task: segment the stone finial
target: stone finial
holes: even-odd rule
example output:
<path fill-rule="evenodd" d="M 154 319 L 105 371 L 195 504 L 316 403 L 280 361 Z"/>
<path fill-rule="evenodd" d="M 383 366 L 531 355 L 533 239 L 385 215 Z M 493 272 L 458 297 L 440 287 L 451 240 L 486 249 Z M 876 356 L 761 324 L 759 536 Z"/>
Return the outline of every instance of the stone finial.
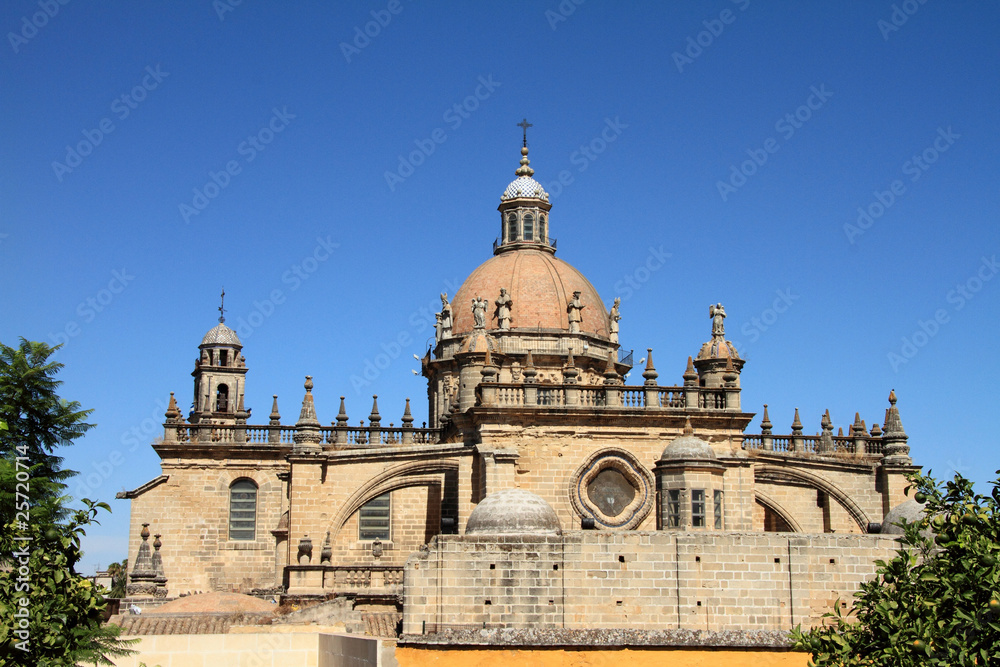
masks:
<path fill-rule="evenodd" d="M 377 399 L 377 395 L 373 395 L 373 403 L 371 412 L 368 418 L 370 423 L 370 427 L 376 427 L 380 426 L 381 417 L 378 410 Z"/>
<path fill-rule="evenodd" d="M 879 423 L 874 423 L 869 434 L 873 437 L 882 437 L 882 432 Z"/>
<path fill-rule="evenodd" d="M 650 386 L 655 386 L 658 374 L 654 366 L 652 352 L 652 348 L 647 348 L 647 356 L 645 369 L 642 374 L 643 378 L 645 379 L 644 384 Z"/>
<path fill-rule="evenodd" d="M 312 542 L 307 533 L 299 541 L 296 560 L 301 565 L 306 565 L 311 562 L 312 554 Z"/>
<path fill-rule="evenodd" d="M 834 451 L 833 438 L 833 423 L 827 408 L 821 420 L 821 424 L 822 432 L 817 442 L 816 449 L 817 453 L 828 453 Z"/>
<path fill-rule="evenodd" d="M 165 413 L 165 416 L 168 421 L 175 421 L 179 420 L 181 413 L 175 399 L 174 392 L 170 392 L 170 397 L 168 407 Z"/>
<path fill-rule="evenodd" d="M 278 407 L 278 397 L 276 394 L 271 396 L 273 396 L 272 409 L 269 418 L 270 424 L 275 426 L 280 425 L 281 416 Z"/>
<path fill-rule="evenodd" d="M 580 373 L 579 372 L 575 365 L 575 360 L 572 351 L 570 351 L 567 358 L 566 363 L 562 371 L 564 384 L 577 384 Z"/>
<path fill-rule="evenodd" d="M 328 530 L 321 550 L 321 564 L 330 564 L 332 557 L 332 548 L 330 538 L 330 533 Z"/>
<path fill-rule="evenodd" d="M 856 412 L 854 423 L 852 424 L 851 431 L 851 435 L 856 437 L 866 435 L 866 429 L 863 422 L 860 417 L 860 413 Z"/>
<path fill-rule="evenodd" d="M 693 358 L 688 355 L 687 368 L 683 374 L 684 386 L 693 386 L 697 385 L 698 379 L 698 374 L 693 364 Z"/>
<path fill-rule="evenodd" d="M 683 436 L 693 436 L 694 432 L 690 417 L 691 416 L 686 416 L 685 424 L 683 428 Z"/>
<path fill-rule="evenodd" d="M 803 425 L 800 419 L 799 410 L 796 406 L 794 413 L 794 417 L 792 425 L 791 424 L 792 435 L 795 435 L 799 436 L 803 435 Z"/>
<path fill-rule="evenodd" d="M 155 589 L 155 581 L 156 574 L 148 540 L 150 534 L 149 523 L 143 523 L 140 535 L 142 541 L 139 547 L 138 553 L 129 575 L 130 584 L 128 588 L 129 595 L 145 594 L 152 595 Z"/>
<path fill-rule="evenodd" d="M 761 424 L 761 431 L 762 435 L 771 435 L 773 425 L 769 418 L 768 411 L 768 405 L 764 404 L 764 409 Z"/>
<path fill-rule="evenodd" d="M 484 359 L 484 364 L 480 372 L 482 382 L 485 383 L 491 384 L 496 382 L 499 372 L 493 361 L 492 355 L 488 347 Z"/>
<path fill-rule="evenodd" d="M 401 420 L 403 428 L 412 428 L 413 423 L 414 419 L 411 413 L 410 403 L 410 399 L 407 397 L 405 400 L 405 408 L 404 413 Z"/>
<path fill-rule="evenodd" d="M 165 597 L 166 592 L 165 587 L 167 580 L 164 570 L 160 550 L 162 543 L 160 539 L 161 535 L 157 533 L 154 537 L 153 547 L 154 549 L 151 560 L 154 577 L 158 590 L 154 595 L 157 597 Z"/>
<path fill-rule="evenodd" d="M 843 431 L 843 427 L 838 427 L 838 437 L 843 437 L 844 435 Z"/>
<path fill-rule="evenodd" d="M 739 375 L 734 366 L 732 357 L 728 356 L 726 360 L 726 365 L 722 376 L 723 380 L 727 386 L 733 386 L 735 383 Z"/>
<path fill-rule="evenodd" d="M 603 384 L 618 384 L 621 377 L 616 369 L 615 354 L 613 350 L 609 350 L 608 356 L 603 374 L 605 379 Z"/>
<path fill-rule="evenodd" d="M 538 372 L 534 365 L 532 352 L 529 349 L 523 368 L 522 373 L 524 377 L 524 383 L 529 384 L 534 384 Z"/>
<path fill-rule="evenodd" d="M 909 447 L 907 443 L 908 437 L 904 430 L 896 404 L 897 398 L 893 389 L 889 396 L 890 407 L 887 411 L 883 434 L 884 450 L 884 464 L 889 465 L 912 465 L 912 460 L 909 456 Z"/>
<path fill-rule="evenodd" d="M 341 395 L 340 398 L 340 402 L 339 411 L 336 418 L 336 425 L 346 427 L 348 424 L 348 415 L 346 411 L 345 400 L 345 396 Z"/>
<path fill-rule="evenodd" d="M 321 441 L 320 425 L 315 410 L 312 392 L 313 385 L 312 376 L 307 376 L 304 385 L 306 392 L 303 398 L 299 419 L 296 424 L 296 432 L 293 437 L 293 441 L 298 447 L 313 445 L 318 445 Z"/>

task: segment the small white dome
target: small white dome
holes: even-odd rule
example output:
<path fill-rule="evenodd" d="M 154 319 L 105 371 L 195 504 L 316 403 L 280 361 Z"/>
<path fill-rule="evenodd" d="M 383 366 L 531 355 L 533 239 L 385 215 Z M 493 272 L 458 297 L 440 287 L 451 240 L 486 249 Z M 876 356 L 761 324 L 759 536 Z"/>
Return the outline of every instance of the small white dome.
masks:
<path fill-rule="evenodd" d="M 242 344 L 235 331 L 220 322 L 219 324 L 207 332 L 203 338 L 201 345 L 227 345 L 241 348 Z"/>
<path fill-rule="evenodd" d="M 663 451 L 660 458 L 661 461 L 717 460 L 717 457 L 714 451 L 708 443 L 692 435 L 684 435 L 670 443 Z"/>
<path fill-rule="evenodd" d="M 561 528 L 558 517 L 552 507 L 543 499 L 537 495 L 525 490 L 516 488 L 498 491 L 490 494 L 478 504 L 469 517 L 466 527 L 466 535 L 502 535 L 521 534 L 544 535 L 561 535 Z"/>
<path fill-rule="evenodd" d="M 549 196 L 544 190 L 541 184 L 531 177 L 527 176 L 520 176 L 508 185 L 501 198 L 503 201 L 515 198 L 525 197 L 541 199 L 548 202 Z"/>
<path fill-rule="evenodd" d="M 904 519 L 909 523 L 913 523 L 922 519 L 925 510 L 924 505 L 913 499 L 910 499 L 899 504 L 893 508 L 885 515 L 880 532 L 882 534 L 902 535 L 905 531 L 898 524 Z"/>

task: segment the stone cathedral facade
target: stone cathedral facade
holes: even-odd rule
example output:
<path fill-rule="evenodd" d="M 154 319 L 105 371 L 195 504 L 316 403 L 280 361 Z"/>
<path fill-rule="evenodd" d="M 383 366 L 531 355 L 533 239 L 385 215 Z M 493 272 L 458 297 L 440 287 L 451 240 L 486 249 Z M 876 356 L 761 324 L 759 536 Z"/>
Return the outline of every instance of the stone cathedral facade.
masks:
<path fill-rule="evenodd" d="M 726 337 L 723 305 L 711 305 L 704 340 L 691 342 L 691 357 L 654 361 L 651 349 L 635 370 L 642 382 L 626 384 L 633 357 L 619 342 L 619 302 L 607 303 L 581 272 L 557 256 L 550 199 L 533 175 L 525 142 L 516 176 L 499 198 L 500 233 L 489 256 L 452 297 L 442 294 L 434 345 L 422 360 L 428 400 L 428 423 L 417 428 L 408 401 L 385 418 L 376 398 L 367 414 L 349 416 L 342 396 L 337 415 L 317 416 L 312 394 L 331 391 L 306 378 L 295 418 L 283 417 L 276 397 L 267 423 L 249 425 L 243 399 L 249 370 L 241 340 L 222 320 L 203 336 L 194 368 L 193 410 L 185 417 L 172 392 L 161 441 L 152 444 L 161 460 L 161 473 L 141 487 L 118 495 L 131 500 L 132 594 L 169 597 L 201 591 L 270 592 L 301 600 L 351 596 L 359 603 L 403 611 L 403 632 L 418 635 L 458 627 L 785 629 L 815 620 L 874 571 L 873 559 L 889 555 L 896 545 L 884 534 L 904 496 L 905 474 L 914 469 L 893 394 L 881 425 L 856 418 L 847 433 L 834 433 L 829 414 L 822 416 L 820 435 L 806 436 L 797 410 L 789 431 L 776 435 L 765 405 L 760 433 L 746 432 L 754 415 L 740 402 L 743 359 Z"/>

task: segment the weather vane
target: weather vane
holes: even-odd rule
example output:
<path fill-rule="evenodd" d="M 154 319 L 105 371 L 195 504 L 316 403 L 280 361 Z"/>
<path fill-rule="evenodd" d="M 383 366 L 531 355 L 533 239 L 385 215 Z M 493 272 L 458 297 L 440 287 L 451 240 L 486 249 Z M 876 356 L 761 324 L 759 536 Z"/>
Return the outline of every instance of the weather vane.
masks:
<path fill-rule="evenodd" d="M 220 313 L 219 322 L 223 324 L 225 320 L 224 315 L 225 310 L 224 307 L 224 301 L 225 293 L 223 287 L 221 294 L 221 301 L 220 306 L 218 309 Z"/>
<path fill-rule="evenodd" d="M 531 127 L 534 125 L 527 122 L 526 118 L 524 118 L 521 123 L 516 124 L 523 129 L 523 147 L 527 148 L 527 141 L 526 136 L 527 128 Z"/>

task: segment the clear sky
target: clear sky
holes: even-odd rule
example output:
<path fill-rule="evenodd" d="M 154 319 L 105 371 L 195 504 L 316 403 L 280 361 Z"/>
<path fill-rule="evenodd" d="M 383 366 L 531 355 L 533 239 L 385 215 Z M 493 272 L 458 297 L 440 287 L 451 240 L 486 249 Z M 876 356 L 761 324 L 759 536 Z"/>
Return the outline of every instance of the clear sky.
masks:
<path fill-rule="evenodd" d="M 226 288 L 227 322 L 243 337 L 251 423 L 265 423 L 275 393 L 286 424 L 297 419 L 305 374 L 314 375 L 317 413 L 324 424 L 334 420 L 342 393 L 353 424 L 366 417 L 377 393 L 384 422 L 399 421 L 405 397 L 412 397 L 418 423 L 426 418 L 425 385 L 412 372 L 432 332 L 434 306 L 490 254 L 500 224 L 496 207 L 518 164 L 522 118 L 528 118 L 531 166 L 552 195 L 551 235 L 558 238 L 558 255 L 586 274 L 606 303 L 622 297 L 622 343 L 640 358 L 652 346 L 661 384 L 679 384 L 686 360 L 710 335 L 709 303 L 725 304 L 727 332 L 744 357 L 743 407 L 756 413 L 768 402 L 775 432 L 787 433 L 797 406 L 808 433 L 817 433 L 824 409 L 845 429 L 859 410 L 868 425 L 882 420 L 893 387 L 915 461 L 943 477 L 958 471 L 984 484 L 1000 466 L 996 420 L 1000 373 L 996 345 L 1000 306 L 998 147 L 1000 6 L 994 2 L 927 0 L 810 3 L 739 1 L 626 3 L 574 0 L 506 3 L 194 1 L 163 3 L 8 0 L 1 7 L 0 274 L 4 287 L 0 341 L 15 345 L 18 337 L 62 343 L 62 394 L 92 409 L 97 428 L 65 453 L 67 466 L 81 472 L 70 491 L 110 502 L 115 512 L 86 538 L 86 568 L 126 557 L 129 503 L 112 499 L 160 474 L 153 449 L 170 390 L 189 407 L 197 345 L 217 320 L 220 289 Z"/>

